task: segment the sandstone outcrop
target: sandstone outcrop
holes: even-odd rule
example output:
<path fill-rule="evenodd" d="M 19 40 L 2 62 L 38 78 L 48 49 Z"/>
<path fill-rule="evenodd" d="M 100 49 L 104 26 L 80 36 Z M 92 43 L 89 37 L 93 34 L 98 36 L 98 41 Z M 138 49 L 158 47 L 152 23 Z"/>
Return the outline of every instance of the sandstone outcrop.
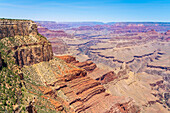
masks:
<path fill-rule="evenodd" d="M 48 62 L 40 63 L 36 64 L 35 66 L 33 65 L 29 67 L 25 67 L 23 72 L 30 72 L 33 67 L 36 67 L 36 71 L 40 73 L 37 73 L 31 72 L 35 74 L 34 75 L 30 75 L 31 78 L 35 80 L 35 82 L 39 82 L 44 81 L 48 88 L 42 88 L 44 87 L 39 88 L 43 93 L 45 96 L 49 96 L 55 98 L 60 98 L 60 101 L 57 103 L 61 103 L 61 99 L 65 105 L 61 104 L 58 105 L 65 107 L 70 110 L 74 110 L 74 112 L 89 112 L 93 113 L 116 112 L 131 112 L 129 113 L 135 112 L 139 112 L 140 110 L 134 103 L 134 102 L 131 98 L 117 97 L 113 96 L 105 92 L 105 88 L 97 81 L 88 77 L 87 76 L 85 70 L 76 68 L 72 65 L 64 63 L 61 65 L 66 65 L 61 67 L 60 68 L 62 60 L 57 59 L 53 59 Z M 46 70 L 54 70 L 59 69 L 59 70 L 52 72 Z M 45 74 L 39 70 L 42 70 L 47 73 Z M 45 67 L 49 65 L 48 69 Z M 65 109 L 61 109 L 62 112 Z M 61 73 L 66 73 L 64 74 L 59 74 Z M 70 68 L 68 71 L 68 67 Z M 36 80 L 33 78 L 37 78 Z M 55 64 L 57 65 L 52 65 Z M 61 72 L 59 71 L 62 70 Z M 49 80 L 52 79 L 54 80 Z"/>
<path fill-rule="evenodd" d="M 163 106 L 162 100 L 164 101 L 163 97 L 161 97 L 163 89 L 161 87 L 163 84 L 163 82 L 161 78 L 162 77 L 150 75 L 145 74 L 145 76 L 142 74 L 134 75 L 133 71 L 128 73 L 128 78 L 124 79 L 122 79 L 116 82 L 116 85 L 114 81 L 109 82 L 106 84 L 104 84 L 104 87 L 112 94 L 118 96 L 123 96 L 127 95 L 135 100 L 136 103 L 140 106 L 141 110 L 141 112 L 147 112 L 145 113 L 154 112 L 160 112 L 166 113 L 168 110 L 165 108 Z"/>
<path fill-rule="evenodd" d="M 8 54 L 12 54 L 12 55 L 15 59 L 16 64 L 17 64 L 22 67 L 24 65 L 30 65 L 38 63 L 43 61 L 47 61 L 51 60 L 53 56 L 51 44 L 47 41 L 45 37 L 42 36 L 38 33 L 36 23 L 32 22 L 34 21 L 26 20 L 12 20 L 0 19 L 0 23 L 1 25 L 0 27 L 1 35 L 0 35 L 2 40 L 1 40 L 3 44 L 9 48 L 9 49 L 4 52 L 7 52 Z M 9 41 L 8 42 L 8 43 L 5 42 Z M 34 38 L 31 38 L 32 37 Z"/>
<path fill-rule="evenodd" d="M 92 71 L 97 67 L 96 64 L 91 61 L 87 61 L 81 62 L 77 61 L 75 57 L 68 55 L 64 55 L 66 56 L 56 56 L 56 57 L 61 59 L 67 62 L 68 63 L 70 63 L 76 66 L 86 70 L 87 72 L 91 72 Z"/>
<path fill-rule="evenodd" d="M 101 82 L 102 84 L 106 84 L 112 81 L 114 81 L 114 85 L 115 84 L 119 81 L 123 79 L 128 79 L 128 74 L 130 70 L 128 66 L 124 63 L 123 65 L 122 63 L 122 66 L 118 68 L 117 68 L 113 71 L 111 71 L 107 73 L 96 79 L 97 80 Z"/>
<path fill-rule="evenodd" d="M 72 56 L 68 55 L 64 55 L 66 56 L 56 56 L 56 57 L 61 59 L 65 61 L 67 63 L 76 62 L 76 58 Z M 77 62 L 79 62 L 78 60 Z"/>
<path fill-rule="evenodd" d="M 17 35 L 22 36 L 36 35 L 38 34 L 37 29 L 36 23 L 32 22 L 34 21 L 28 20 L 21 20 L 5 19 L 0 19 L 0 38 L 9 37 L 13 37 Z"/>
<path fill-rule="evenodd" d="M 36 43 L 31 45 L 30 43 L 29 48 L 21 47 L 14 47 L 16 48 L 14 56 L 17 64 L 22 67 L 24 65 L 30 65 L 38 63 L 44 61 L 48 61 L 52 59 L 53 57 L 52 48 L 50 44 L 51 43 L 45 42 L 41 42 L 43 43 Z"/>
<path fill-rule="evenodd" d="M 117 79 L 117 77 L 114 72 L 115 71 L 111 71 L 103 75 L 102 76 L 102 77 L 95 79 L 98 80 L 103 84 L 105 84 L 109 82 L 115 80 L 113 79 Z"/>

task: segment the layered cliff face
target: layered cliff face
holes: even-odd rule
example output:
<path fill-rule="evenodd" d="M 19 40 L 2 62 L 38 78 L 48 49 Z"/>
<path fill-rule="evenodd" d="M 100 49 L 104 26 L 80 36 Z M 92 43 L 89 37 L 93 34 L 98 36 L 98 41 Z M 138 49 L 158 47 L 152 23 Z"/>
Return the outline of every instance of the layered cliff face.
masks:
<path fill-rule="evenodd" d="M 151 75 L 144 73 L 140 73 L 136 74 L 129 69 L 127 65 L 124 64 L 121 68 L 117 68 L 114 70 L 105 74 L 100 77 L 95 80 L 97 80 L 102 83 L 107 90 L 109 92 L 113 95 L 118 96 L 128 96 L 134 99 L 137 105 L 140 106 L 141 110 L 141 112 L 149 113 L 152 112 L 156 113 L 160 112 L 164 113 L 168 112 L 168 99 L 166 99 L 166 98 L 169 93 L 167 92 L 166 91 L 166 86 L 165 88 L 166 82 L 167 81 L 164 81 L 162 77 L 155 75 Z"/>
<path fill-rule="evenodd" d="M 57 38 L 48 38 L 48 39 L 50 42 L 52 46 L 53 53 L 56 55 L 63 54 L 67 53 L 68 47 L 68 45 L 59 37 L 55 37 Z"/>
<path fill-rule="evenodd" d="M 78 112 L 104 113 L 106 112 L 110 113 L 123 112 L 136 113 L 140 112 L 139 107 L 135 105 L 135 102 L 130 98 L 115 96 L 110 95 L 101 84 L 101 83 L 87 76 L 86 70 L 89 71 L 93 70 L 96 66 L 92 62 L 78 63 L 78 67 L 74 66 L 71 62 L 70 64 L 58 58 L 53 58 L 53 55 L 51 45 L 43 36 L 39 35 L 33 22 L 30 25 L 30 21 L 17 20 L 18 24 L 17 31 L 13 24 L 8 24 L 9 20 L 2 20 L 3 26 L 4 29 L 0 30 L 3 35 L 0 41 L 0 50 L 2 54 L 2 58 L 6 64 L 5 66 L 10 70 L 21 77 L 12 82 L 12 86 L 17 82 L 17 90 L 13 90 L 12 94 L 14 95 L 14 101 L 10 100 L 11 96 L 10 93 L 4 98 L 3 96 L 10 90 L 5 90 L 2 96 L 4 111 L 5 109 L 9 110 L 8 106 L 12 106 L 10 110 L 18 112 L 40 112 L 38 113 L 49 112 L 51 113 L 56 112 L 71 113 Z M 11 83 L 5 87 L 5 82 L 11 81 L 13 76 L 15 78 L 14 74 L 7 74 L 5 70 L 2 70 L 2 73 L 6 73 L 4 75 L 3 88 L 10 89 Z M 15 23 L 16 20 L 10 20 L 11 23 Z M 19 27 L 23 25 L 29 25 L 24 27 Z M 84 69 L 78 68 L 80 67 L 84 67 Z M 32 28 L 31 33 L 29 28 Z M 11 32 L 15 32 L 12 35 Z M 7 22 L 5 25 L 4 21 Z M 9 32 L 8 30 L 12 30 Z"/>
<path fill-rule="evenodd" d="M 77 61 L 75 57 L 68 55 L 64 55 L 66 56 L 56 56 L 56 57 L 61 59 L 68 63 L 70 63 L 80 68 L 84 69 L 88 72 L 92 72 L 95 68 L 96 70 L 97 65 L 96 67 L 96 64 L 91 61 L 87 61 L 81 62 Z"/>
<path fill-rule="evenodd" d="M 113 71 L 111 71 L 105 74 L 100 77 L 99 77 L 95 79 L 99 81 L 103 84 L 106 84 L 110 82 L 112 82 L 113 85 L 117 83 L 119 81 L 124 79 L 128 79 L 128 74 L 130 70 L 128 66 L 124 63 L 120 68 L 117 68 Z"/>
<path fill-rule="evenodd" d="M 18 35 L 21 36 L 37 35 L 38 31 L 37 33 L 37 28 L 35 23 L 33 21 L 29 20 L 21 20 L 5 19 L 0 19 L 0 38 L 9 37 L 13 37 Z"/>
<path fill-rule="evenodd" d="M 41 42 L 39 43 L 30 44 L 29 47 L 29 48 L 24 47 L 28 45 L 22 45 L 22 47 L 18 47 L 18 48 L 16 47 L 14 48 L 15 52 L 13 56 L 15 57 L 15 60 L 18 65 L 22 67 L 24 65 L 30 65 L 38 63 L 43 61 L 47 61 L 51 60 L 53 56 L 52 49 L 51 45 L 47 42 Z"/>
<path fill-rule="evenodd" d="M 70 38 L 73 37 L 69 34 L 68 34 L 62 30 L 58 30 L 54 31 L 55 30 L 50 30 L 41 26 L 38 26 L 38 32 L 40 33 L 44 36 L 48 38 L 50 38 L 61 37 L 59 38 L 66 37 Z"/>
<path fill-rule="evenodd" d="M 148 75 L 145 73 L 140 74 L 136 75 L 132 72 L 130 72 L 127 79 L 123 79 L 119 81 L 115 84 L 113 80 L 113 83 L 112 81 L 104 85 L 106 89 L 110 91 L 112 95 L 119 96 L 128 96 L 134 99 L 138 106 L 139 105 L 140 107 L 142 112 L 148 113 L 153 112 L 159 113 L 158 112 L 166 113 L 168 112 L 167 107 L 165 101 L 161 95 L 162 95 L 164 91 L 160 86 L 162 85 L 163 87 L 163 82 L 160 83 L 160 84 L 153 86 L 150 85 L 152 84 L 156 84 L 163 80 L 162 78 L 158 76 Z M 165 108 L 163 107 L 164 105 L 165 107 Z M 156 88 L 153 88 L 154 87 Z"/>
<path fill-rule="evenodd" d="M 36 25 L 33 21 L 25 20 L 6 20 L 2 19 L 4 20 L 0 20 L 1 24 L 0 29 L 2 38 L 1 41 L 2 44 L 8 48 L 4 51 L 6 52 L 15 58 L 15 60 L 16 64 L 22 67 L 24 65 L 29 65 L 37 63 L 43 61 L 49 61 L 53 56 L 51 44 L 47 41 L 45 37 L 41 36 L 37 31 L 37 29 Z"/>
<path fill-rule="evenodd" d="M 68 45 L 61 39 L 66 38 L 71 38 L 72 36 L 68 34 L 61 30 L 56 31 L 50 30 L 41 26 L 42 25 L 38 25 L 38 32 L 42 35 L 48 38 L 49 41 L 51 42 L 52 46 L 53 53 L 57 55 L 58 54 L 62 54 L 66 53 L 67 49 L 68 51 Z"/>

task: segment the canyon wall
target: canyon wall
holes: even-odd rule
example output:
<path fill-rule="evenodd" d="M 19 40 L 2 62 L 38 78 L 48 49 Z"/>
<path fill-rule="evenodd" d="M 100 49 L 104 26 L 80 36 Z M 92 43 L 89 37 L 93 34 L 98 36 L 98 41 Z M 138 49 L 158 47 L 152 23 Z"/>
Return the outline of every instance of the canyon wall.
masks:
<path fill-rule="evenodd" d="M 20 47 L 17 51 L 16 49 L 15 52 L 14 56 L 16 60 L 15 60 L 18 65 L 22 67 L 24 65 L 30 65 L 38 63 L 44 61 L 48 61 L 52 59 L 53 58 L 53 54 L 51 44 L 47 42 L 40 42 L 42 43 L 37 43 L 29 46 L 29 48 Z"/>
<path fill-rule="evenodd" d="M 52 59 L 53 55 L 51 44 L 47 39 L 38 33 L 37 28 L 37 24 L 30 20 L 18 20 L 4 19 L 0 19 L 0 38 L 3 45 L 8 47 L 8 49 L 4 51 L 8 53 L 8 54 L 12 54 L 12 55 L 15 59 L 16 64 L 17 64 L 22 67 L 24 65 L 30 65 L 44 61 L 48 61 Z"/>
<path fill-rule="evenodd" d="M 68 51 L 68 45 L 61 39 L 66 38 L 71 38 L 72 36 L 68 34 L 61 30 L 56 31 L 50 30 L 41 26 L 38 24 L 38 32 L 42 35 L 48 38 L 48 39 L 51 43 L 54 55 L 55 54 L 62 54 L 66 53 L 67 49 Z"/>
<path fill-rule="evenodd" d="M 17 35 L 22 36 L 36 35 L 38 34 L 37 29 L 36 23 L 32 22 L 34 21 L 28 20 L 20 20 L 4 19 L 0 19 L 0 38 L 8 37 L 12 37 Z"/>

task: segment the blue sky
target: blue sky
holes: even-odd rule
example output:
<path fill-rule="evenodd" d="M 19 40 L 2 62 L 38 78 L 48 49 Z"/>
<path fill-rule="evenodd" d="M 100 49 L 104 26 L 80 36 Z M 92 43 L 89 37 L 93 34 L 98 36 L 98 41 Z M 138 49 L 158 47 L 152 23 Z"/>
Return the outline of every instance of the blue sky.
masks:
<path fill-rule="evenodd" d="M 170 0 L 0 0 L 0 18 L 15 18 L 26 19 L 52 21 L 66 22 L 81 21 L 95 21 L 106 22 L 137 21 L 157 21 L 170 22 Z"/>

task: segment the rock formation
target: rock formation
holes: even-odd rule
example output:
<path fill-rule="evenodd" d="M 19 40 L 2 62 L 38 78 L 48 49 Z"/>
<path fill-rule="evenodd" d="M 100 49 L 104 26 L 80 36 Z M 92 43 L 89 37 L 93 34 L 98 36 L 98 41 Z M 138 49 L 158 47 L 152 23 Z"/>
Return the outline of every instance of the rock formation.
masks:
<path fill-rule="evenodd" d="M 123 63 L 121 67 L 117 68 L 113 71 L 111 71 L 103 75 L 99 78 L 97 78 L 95 79 L 99 81 L 103 84 L 106 84 L 112 81 L 114 81 L 114 85 L 115 84 L 119 81 L 123 79 L 128 79 L 128 75 L 129 71 L 130 71 L 128 66 L 124 63 Z"/>
<path fill-rule="evenodd" d="M 61 30 L 57 30 L 57 31 L 50 30 L 46 28 L 39 26 L 38 27 L 38 32 L 42 35 L 48 38 L 62 37 L 70 37 L 71 39 L 71 35 L 68 34 Z"/>
<path fill-rule="evenodd" d="M 74 37 L 72 38 L 62 37 L 63 41 L 68 45 L 67 52 L 71 55 L 75 56 L 79 61 L 76 60 L 75 57 L 69 56 L 56 56 L 71 65 L 75 65 L 86 70 L 87 72 L 87 77 L 95 79 L 99 83 L 92 83 L 96 85 L 96 84 L 101 83 L 106 91 L 113 95 L 120 96 L 128 96 L 132 98 L 140 107 L 142 112 L 167 112 L 168 107 L 169 103 L 169 74 L 169 62 L 166 60 L 169 59 L 170 52 L 169 45 L 169 31 L 170 27 L 167 23 L 133 22 L 122 22 L 118 23 L 111 23 L 102 25 L 86 26 L 75 27 L 65 29 L 65 33 L 69 33 Z M 55 43 L 55 46 L 60 45 L 60 41 L 56 38 L 48 39 Z M 50 24 L 46 27 L 57 29 L 55 24 Z M 48 29 L 42 29 L 42 32 L 46 32 Z M 57 51 L 52 50 L 57 53 L 58 49 L 56 49 Z M 65 48 L 60 50 L 65 51 Z"/>
<path fill-rule="evenodd" d="M 37 33 L 37 29 L 36 25 L 33 21 L 29 20 L 21 20 L 5 19 L 0 19 L 0 38 L 9 37 L 13 37 L 17 35 L 21 36 L 36 35 L 37 35 L 38 31 Z"/>
<path fill-rule="evenodd" d="M 119 96 L 123 96 L 127 95 L 135 100 L 136 104 L 140 106 L 141 110 L 141 112 L 147 112 L 145 113 L 154 112 L 161 112 L 165 113 L 169 111 L 166 108 L 167 104 L 163 102 L 169 102 L 164 98 L 163 94 L 165 93 L 164 87 L 163 86 L 165 85 L 163 80 L 162 78 L 158 76 L 149 75 L 142 73 L 144 74 L 140 74 L 136 75 L 132 72 L 130 71 L 126 74 L 128 75 L 124 75 L 125 78 L 120 79 L 115 77 L 116 74 L 105 74 L 105 76 L 101 76 L 105 79 L 99 79 L 100 82 L 104 84 L 104 86 L 107 90 L 109 92 L 113 95 Z M 112 81 L 108 78 L 114 78 Z M 165 107 L 165 108 L 163 107 L 164 105 Z M 107 81 L 108 80 L 110 81 Z"/>
<path fill-rule="evenodd" d="M 14 47 L 14 52 L 15 50 L 14 56 L 16 59 L 16 63 L 20 66 L 22 67 L 24 65 L 30 65 L 38 63 L 44 61 L 48 61 L 52 59 L 53 57 L 52 49 L 51 45 L 47 42 L 41 42 L 39 43 L 30 44 L 29 47 L 30 48 L 26 48 L 24 47 L 29 45 L 23 45 L 19 47 Z"/>
<path fill-rule="evenodd" d="M 22 75 L 22 81 L 17 85 L 19 90 L 14 93 L 17 97 L 19 94 L 21 99 L 17 98 L 17 102 L 14 100 L 11 106 L 14 104 L 15 108 L 16 112 L 25 112 L 25 110 L 39 112 L 67 112 L 72 113 L 76 112 L 78 113 L 82 112 L 101 113 L 114 113 L 118 112 L 139 113 L 140 109 L 131 98 L 124 97 L 114 96 L 106 92 L 105 88 L 101 84 L 100 82 L 93 79 L 87 76 L 87 71 L 91 71 L 97 67 L 93 62 L 89 61 L 81 63 L 75 61 L 75 58 L 69 58 L 72 60 L 66 60 L 66 62 L 56 57 L 54 59 L 53 56 L 51 45 L 46 38 L 40 35 L 36 31 L 36 26 L 34 22 L 30 23 L 30 21 L 23 21 L 17 20 L 18 25 L 17 29 L 20 29 L 20 25 L 30 25 L 22 28 L 25 30 L 16 31 L 14 27 L 9 25 L 8 22 L 9 21 L 14 24 L 15 20 L 8 20 L 2 19 L 3 26 L 2 35 L 0 42 L 2 46 L 1 51 L 3 54 L 3 58 L 9 69 L 14 72 L 21 77 Z M 11 104 L 5 100 L 2 96 L 4 104 L 3 104 L 5 109 Z M 13 34 L 8 34 L 8 26 L 11 31 L 9 32 L 16 32 Z M 15 75 L 7 74 L 5 78 L 9 76 L 13 77 Z M 26 28 L 32 28 L 31 32 L 26 33 L 31 30 Z M 7 83 L 10 80 L 6 79 Z M 35 31 L 37 33 L 31 33 Z M 11 37 L 5 37 L 9 35 Z M 16 83 L 20 82 L 18 80 Z M 32 25 L 35 25 L 34 28 Z M 78 68 L 80 67 L 85 69 Z M 6 98 L 10 98 L 10 96 Z M 74 62 L 73 64 L 72 59 Z M 65 63 L 70 62 L 72 63 Z M 5 73 L 5 71 L 2 72 Z"/>
<path fill-rule="evenodd" d="M 68 45 L 61 39 L 66 38 L 71 38 L 72 36 L 68 34 L 61 30 L 55 31 L 50 30 L 39 25 L 38 28 L 38 32 L 42 35 L 48 38 L 48 39 L 51 43 L 53 52 L 57 55 L 58 54 L 64 54 L 68 49 Z"/>
<path fill-rule="evenodd" d="M 68 63 L 70 63 L 76 66 L 86 70 L 87 72 L 91 72 L 92 71 L 97 67 L 96 64 L 91 61 L 87 61 L 81 62 L 77 61 L 75 57 L 68 55 L 64 55 L 66 56 L 56 56 L 56 57 L 61 59 Z"/>

